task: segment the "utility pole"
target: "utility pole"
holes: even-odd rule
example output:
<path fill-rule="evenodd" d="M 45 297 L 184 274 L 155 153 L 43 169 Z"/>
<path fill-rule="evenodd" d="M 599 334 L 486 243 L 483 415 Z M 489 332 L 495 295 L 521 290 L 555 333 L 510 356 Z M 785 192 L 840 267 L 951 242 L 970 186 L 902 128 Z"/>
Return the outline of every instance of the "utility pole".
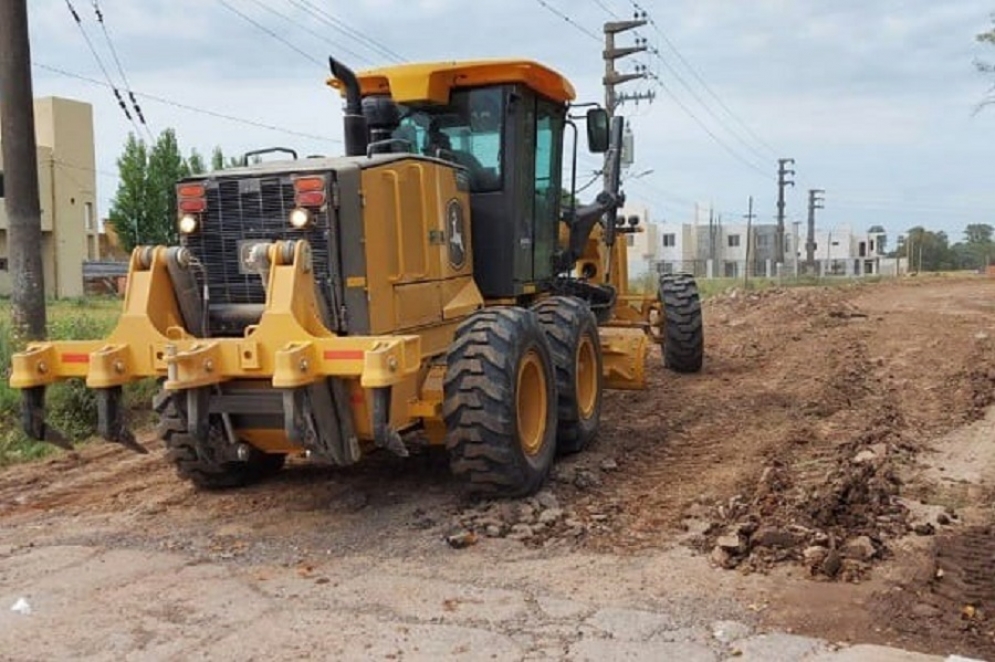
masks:
<path fill-rule="evenodd" d="M 603 28 L 605 43 L 603 54 L 605 69 L 603 84 L 605 88 L 605 107 L 610 119 L 614 115 L 618 106 L 627 101 L 653 100 L 656 96 L 653 92 L 626 94 L 618 94 L 615 88 L 627 82 L 647 78 L 647 72 L 643 70 L 627 74 L 619 73 L 615 67 L 615 61 L 648 50 L 645 39 L 638 39 L 636 46 L 616 47 L 615 40 L 616 35 L 647 25 L 648 21 L 645 12 L 640 12 L 634 20 L 612 21 L 604 23 Z M 604 170 L 605 187 L 607 190 L 609 174 L 606 161 Z"/>
<path fill-rule="evenodd" d="M 826 191 L 819 189 L 809 190 L 808 211 L 808 226 L 807 231 L 806 254 L 807 269 L 810 273 L 814 273 L 816 269 L 816 260 L 815 253 L 816 249 L 815 234 L 815 213 L 817 209 L 824 209 L 824 200 L 823 196 Z"/>
<path fill-rule="evenodd" d="M 748 212 L 744 217 L 747 221 L 746 243 L 745 252 L 744 277 L 744 289 L 748 287 L 750 268 L 750 262 L 752 230 L 752 223 L 755 217 L 753 210 L 753 196 L 749 196 Z"/>
<path fill-rule="evenodd" d="M 799 269 L 800 227 L 800 221 L 793 221 L 793 242 L 792 246 L 793 262 L 793 272 L 796 279 L 799 277 Z"/>
<path fill-rule="evenodd" d="M 46 331 L 46 316 L 41 248 L 42 238 L 32 83 L 30 65 L 30 48 L 26 0 L 4 0 L 0 5 L 0 123 L 0 139 L 5 170 L 5 201 L 8 223 L 9 269 L 12 276 L 12 321 L 17 334 L 32 340 L 44 339 Z"/>
<path fill-rule="evenodd" d="M 777 258 L 776 263 L 783 263 L 786 250 L 785 241 L 785 189 L 788 185 L 793 187 L 795 183 L 793 179 L 788 178 L 795 175 L 795 170 L 787 168 L 789 164 L 794 165 L 795 161 L 791 158 L 782 158 L 778 160 L 778 187 L 777 220 L 776 252 Z"/>

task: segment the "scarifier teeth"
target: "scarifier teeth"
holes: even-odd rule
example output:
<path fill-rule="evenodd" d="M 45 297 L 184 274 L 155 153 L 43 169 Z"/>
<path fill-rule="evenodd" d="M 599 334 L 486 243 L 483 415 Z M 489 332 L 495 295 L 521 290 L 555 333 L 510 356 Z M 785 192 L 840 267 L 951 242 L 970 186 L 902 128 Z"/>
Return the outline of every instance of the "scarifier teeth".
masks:
<path fill-rule="evenodd" d="M 149 450 L 139 443 L 137 441 L 132 432 L 128 429 L 122 428 L 119 432 L 117 436 L 113 441 L 131 450 L 140 454 L 148 454 Z"/>
<path fill-rule="evenodd" d="M 74 450 L 72 443 L 67 439 L 63 433 L 53 426 L 45 424 L 44 433 L 44 441 L 54 445 L 65 450 Z"/>

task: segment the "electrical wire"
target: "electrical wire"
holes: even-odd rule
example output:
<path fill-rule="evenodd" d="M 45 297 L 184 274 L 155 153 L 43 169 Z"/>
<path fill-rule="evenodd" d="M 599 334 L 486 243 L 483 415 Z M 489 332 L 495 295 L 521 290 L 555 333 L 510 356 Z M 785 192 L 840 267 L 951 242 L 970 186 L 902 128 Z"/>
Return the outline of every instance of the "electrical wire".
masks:
<path fill-rule="evenodd" d="M 78 27 L 88 47 L 104 76 L 126 118 L 132 125 L 137 135 L 141 134 L 139 127 L 127 106 L 119 90 L 113 81 L 107 69 L 99 55 L 84 27 L 78 13 L 70 0 L 65 0 L 66 5 Z"/>
<path fill-rule="evenodd" d="M 720 146 L 730 155 L 742 164 L 765 178 L 770 179 L 772 175 L 745 158 L 714 133 L 694 112 L 690 110 L 668 86 L 658 77 L 650 76 L 664 93 L 674 101 L 681 109 L 686 114 L 705 131 L 712 140 Z"/>
<path fill-rule="evenodd" d="M 732 130 L 723 119 L 719 117 L 694 89 L 667 60 L 662 57 L 657 49 L 651 50 L 651 53 L 667 70 L 718 125 L 724 129 L 743 146 L 743 147 L 762 161 L 766 161 L 769 157 L 762 153 L 736 131 Z"/>
<path fill-rule="evenodd" d="M 297 131 L 264 123 L 256 120 L 247 119 L 216 111 L 187 104 L 151 94 L 135 92 L 136 96 L 145 99 L 180 109 L 232 122 L 303 138 L 338 144 L 343 142 L 339 139 Z M 110 84 L 79 74 L 67 71 L 63 69 L 32 61 L 32 66 L 46 71 L 100 86 L 111 87 Z"/>
<path fill-rule="evenodd" d="M 281 12 L 258 0 L 249 0 L 261 8 L 279 17 L 320 40 L 358 59 L 368 62 L 371 62 L 367 58 L 346 47 L 332 41 L 325 36 L 290 16 Z"/>
<path fill-rule="evenodd" d="M 138 118 L 140 123 L 145 129 L 150 141 L 154 141 L 153 132 L 149 126 L 142 110 L 133 92 L 129 81 L 105 23 L 104 16 L 97 0 L 92 0 L 92 4 L 97 21 L 101 28 L 108 46 L 130 99 L 135 114 Z"/>
<path fill-rule="evenodd" d="M 225 0 L 217 0 L 217 2 L 230 11 L 243 19 L 258 29 L 320 67 L 324 70 L 326 66 L 322 61 L 316 58 L 281 36 L 269 28 L 241 11 L 230 4 Z"/>
<path fill-rule="evenodd" d="M 303 9 L 340 33 L 384 57 L 397 62 L 406 62 L 407 58 L 359 30 L 350 25 L 342 19 L 335 16 L 309 0 L 287 0 L 292 4 Z"/>
<path fill-rule="evenodd" d="M 572 26 L 579 31 L 597 42 L 601 43 L 602 39 L 594 33 L 581 25 L 569 16 L 549 4 L 544 0 L 536 0 L 540 5 Z"/>
<path fill-rule="evenodd" d="M 639 3 L 632 0 L 632 4 L 636 11 L 646 16 L 647 21 L 664 43 L 675 55 L 678 59 L 705 90 L 732 119 L 756 142 L 776 157 L 781 155 L 752 129 L 735 113 L 729 107 L 705 80 L 697 70 L 685 57 L 652 17 Z"/>
<path fill-rule="evenodd" d="M 614 11 L 602 0 L 591 0 L 595 4 L 605 12 L 614 18 L 619 18 L 619 15 Z"/>

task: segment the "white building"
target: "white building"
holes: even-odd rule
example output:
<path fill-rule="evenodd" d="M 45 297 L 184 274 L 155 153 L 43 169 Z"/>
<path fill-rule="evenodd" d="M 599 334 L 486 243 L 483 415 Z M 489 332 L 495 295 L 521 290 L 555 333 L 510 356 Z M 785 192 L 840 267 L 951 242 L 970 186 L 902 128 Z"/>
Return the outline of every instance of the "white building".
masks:
<path fill-rule="evenodd" d="M 660 250 L 659 227 L 652 222 L 648 208 L 632 206 L 622 209 L 618 214 L 626 219 L 626 225 L 632 227 L 630 219 L 634 218 L 639 220 L 635 226 L 637 232 L 627 233 L 623 235 L 627 244 L 628 270 L 629 279 L 635 280 L 656 272 L 656 265 L 660 259 Z"/>

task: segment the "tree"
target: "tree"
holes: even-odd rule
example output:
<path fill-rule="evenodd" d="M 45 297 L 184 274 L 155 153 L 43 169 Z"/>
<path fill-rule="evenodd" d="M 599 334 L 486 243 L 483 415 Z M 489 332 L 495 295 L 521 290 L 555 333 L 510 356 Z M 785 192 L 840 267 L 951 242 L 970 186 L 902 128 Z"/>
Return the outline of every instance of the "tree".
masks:
<path fill-rule="evenodd" d="M 951 249 L 947 235 L 943 232 L 933 232 L 917 226 L 909 230 L 903 246 L 908 257 L 911 271 L 944 271 L 960 268 L 957 254 Z"/>
<path fill-rule="evenodd" d="M 190 174 L 192 175 L 205 174 L 208 172 L 206 165 L 202 156 L 196 149 L 192 150 L 190 156 L 187 161 Z"/>
<path fill-rule="evenodd" d="M 970 244 L 991 244 L 994 230 L 990 224 L 970 224 L 966 226 L 964 233 L 965 235 L 965 241 Z"/>
<path fill-rule="evenodd" d="M 148 153 L 144 142 L 137 139 L 134 134 L 129 133 L 122 155 L 118 158 L 119 182 L 117 192 L 112 202 L 109 217 L 125 250 L 129 251 L 137 245 L 144 231 L 149 225 L 147 217 L 148 211 L 146 200 L 148 189 Z"/>
<path fill-rule="evenodd" d="M 995 14 L 992 14 L 992 19 L 993 27 L 986 31 L 976 35 L 976 40 L 981 43 L 991 46 L 995 46 Z M 987 76 L 991 76 L 995 75 L 995 64 L 984 60 L 976 59 L 974 64 L 977 70 L 981 73 Z M 995 85 L 988 92 L 985 98 L 979 106 L 979 108 L 995 101 Z"/>
<path fill-rule="evenodd" d="M 192 169 L 180 151 L 173 129 L 166 129 L 159 136 L 151 150 L 131 133 L 127 139 L 124 151 L 118 161 L 120 183 L 108 214 L 124 248 L 129 251 L 139 244 L 173 244 L 177 241 L 176 218 L 176 199 L 175 186 L 178 180 L 189 175 Z"/>
<path fill-rule="evenodd" d="M 241 159 L 234 157 L 226 158 L 220 146 L 216 146 L 212 152 L 211 165 L 211 171 L 219 171 L 229 168 L 240 167 L 242 164 Z"/>

